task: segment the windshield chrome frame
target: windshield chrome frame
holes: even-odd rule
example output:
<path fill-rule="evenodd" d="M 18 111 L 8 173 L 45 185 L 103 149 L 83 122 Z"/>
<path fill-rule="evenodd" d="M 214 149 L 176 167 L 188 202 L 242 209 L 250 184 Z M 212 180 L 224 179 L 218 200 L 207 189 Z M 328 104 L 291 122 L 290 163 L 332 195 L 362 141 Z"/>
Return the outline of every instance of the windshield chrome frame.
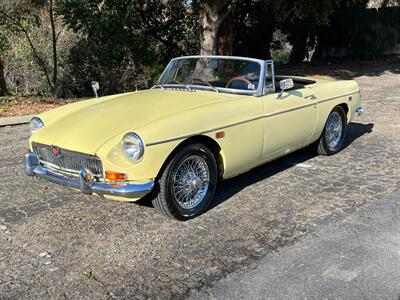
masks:
<path fill-rule="evenodd" d="M 257 89 L 254 91 L 216 87 L 218 91 L 227 93 L 245 95 L 252 95 L 258 97 L 265 95 L 265 86 L 266 72 L 269 64 L 271 65 L 271 69 L 272 83 L 275 90 L 274 66 L 272 60 L 264 60 L 245 57 L 233 56 L 207 55 L 194 55 L 192 56 L 184 56 L 171 59 L 161 75 L 159 81 L 161 80 L 169 66 L 176 60 L 189 59 L 194 59 L 207 58 L 214 59 L 239 60 L 244 61 L 255 62 L 260 65 L 260 70 L 259 83 Z M 163 87 L 176 87 L 176 84 L 162 84 Z M 195 85 L 188 85 L 194 87 L 200 87 Z"/>

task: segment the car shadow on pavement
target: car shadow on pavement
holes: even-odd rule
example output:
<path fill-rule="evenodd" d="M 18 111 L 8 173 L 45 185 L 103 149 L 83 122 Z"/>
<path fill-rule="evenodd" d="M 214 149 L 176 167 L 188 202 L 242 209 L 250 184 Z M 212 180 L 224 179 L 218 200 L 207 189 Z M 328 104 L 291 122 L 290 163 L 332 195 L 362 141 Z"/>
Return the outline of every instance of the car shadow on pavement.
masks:
<path fill-rule="evenodd" d="M 345 148 L 352 144 L 354 140 L 355 140 L 365 134 L 370 134 L 373 130 L 374 124 L 372 123 L 364 124 L 351 122 L 347 127 L 346 132 L 346 137 L 344 143 L 344 148 Z"/>
<path fill-rule="evenodd" d="M 255 168 L 245 173 L 222 182 L 216 192 L 215 199 L 209 209 L 213 209 L 227 200 L 247 187 L 292 167 L 298 164 L 303 163 L 317 156 L 312 147 L 308 147 L 285 156 Z M 344 149 L 350 145 L 357 139 L 365 134 L 371 133 L 374 126 L 372 123 L 367 124 L 355 123 L 350 123 L 347 128 L 346 137 L 344 144 Z"/>
<path fill-rule="evenodd" d="M 318 155 L 309 147 L 308 147 L 285 156 L 250 170 L 247 172 L 222 182 L 220 184 L 216 191 L 215 198 L 209 209 L 210 210 L 221 204 L 245 188 L 251 185 L 263 180 L 292 167 L 298 164 L 303 163 L 310 159 L 311 159 Z M 368 133 L 372 132 L 373 124 L 350 123 L 347 128 L 346 138 L 344 144 L 344 148 L 345 148 L 352 144 L 354 140 Z M 151 194 L 134 203 L 140 205 L 148 207 L 152 207 L 151 201 L 155 194 Z"/>

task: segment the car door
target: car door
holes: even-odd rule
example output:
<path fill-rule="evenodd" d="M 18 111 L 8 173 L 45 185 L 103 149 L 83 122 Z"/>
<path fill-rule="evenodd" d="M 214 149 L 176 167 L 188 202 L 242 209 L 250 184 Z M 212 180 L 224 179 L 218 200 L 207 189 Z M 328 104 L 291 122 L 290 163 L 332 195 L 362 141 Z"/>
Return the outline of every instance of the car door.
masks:
<path fill-rule="evenodd" d="M 279 156 L 283 154 L 291 152 L 302 147 L 309 143 L 316 128 L 317 114 L 317 100 L 311 88 L 306 87 L 301 89 L 291 90 L 283 93 L 279 99 L 277 93 L 263 96 L 264 106 L 265 120 L 263 156 L 267 159 Z"/>

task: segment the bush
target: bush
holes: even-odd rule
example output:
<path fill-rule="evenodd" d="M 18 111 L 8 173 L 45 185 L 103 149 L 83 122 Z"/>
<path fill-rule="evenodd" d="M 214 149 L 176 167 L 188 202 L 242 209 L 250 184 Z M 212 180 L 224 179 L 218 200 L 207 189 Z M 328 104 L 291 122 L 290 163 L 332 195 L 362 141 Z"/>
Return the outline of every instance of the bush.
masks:
<path fill-rule="evenodd" d="M 330 25 L 323 30 L 320 36 L 320 46 L 326 50 L 331 49 L 344 49 L 343 55 L 363 59 L 373 59 L 392 49 L 400 43 L 400 7 L 389 7 L 378 10 L 358 8 L 350 8 L 338 11 L 332 18 Z"/>

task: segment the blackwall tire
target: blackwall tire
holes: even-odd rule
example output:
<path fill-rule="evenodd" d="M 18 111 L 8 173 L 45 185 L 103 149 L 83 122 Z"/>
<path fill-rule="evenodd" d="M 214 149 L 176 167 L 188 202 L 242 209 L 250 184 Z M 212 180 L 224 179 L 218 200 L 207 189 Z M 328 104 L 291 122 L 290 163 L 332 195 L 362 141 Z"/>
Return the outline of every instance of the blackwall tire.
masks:
<path fill-rule="evenodd" d="M 210 205 L 214 196 L 218 179 L 218 172 L 216 159 L 211 151 L 205 145 L 199 143 L 191 144 L 184 147 L 169 161 L 157 183 L 158 193 L 152 201 L 154 207 L 164 215 L 170 218 L 183 221 L 193 218 L 203 213 Z"/>

